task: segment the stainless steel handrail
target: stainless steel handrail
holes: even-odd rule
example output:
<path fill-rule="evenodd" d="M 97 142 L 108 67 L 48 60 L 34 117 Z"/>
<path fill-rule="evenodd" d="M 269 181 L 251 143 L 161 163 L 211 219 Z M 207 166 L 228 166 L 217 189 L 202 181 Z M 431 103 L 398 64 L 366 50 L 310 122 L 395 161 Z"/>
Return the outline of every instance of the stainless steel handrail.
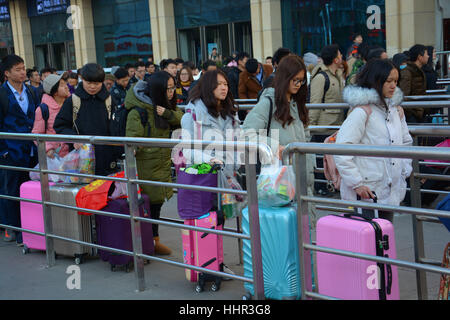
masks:
<path fill-rule="evenodd" d="M 425 271 L 450 275 L 450 270 L 422 264 L 416 255 L 416 263 L 412 263 L 395 259 L 389 259 L 346 251 L 320 247 L 311 245 L 309 221 L 308 203 L 315 203 L 328 206 L 336 204 L 347 207 L 357 207 L 398 212 L 429 217 L 437 217 L 450 218 L 450 212 L 434 210 L 386 205 L 357 201 L 348 201 L 308 196 L 306 187 L 307 161 L 306 155 L 318 153 L 323 154 L 375 157 L 409 158 L 417 160 L 425 158 L 436 160 L 443 160 L 448 159 L 450 152 L 444 148 L 422 147 L 403 147 L 381 146 L 324 144 L 308 143 L 292 143 L 287 146 L 283 153 L 283 163 L 287 165 L 294 154 L 294 164 L 297 175 L 296 182 L 298 198 L 297 215 L 298 223 L 300 268 L 302 288 L 302 299 L 312 298 L 327 299 L 327 297 L 312 293 L 312 283 L 311 256 L 307 251 L 319 251 L 344 256 L 367 260 L 376 261 L 415 269 L 418 274 Z M 419 298 L 423 298 L 427 295 L 421 291 L 426 290 L 426 286 L 422 286 L 422 278 L 418 276 L 418 292 Z"/>
<path fill-rule="evenodd" d="M 28 232 L 45 236 L 46 242 L 47 265 L 51 268 L 55 263 L 53 240 L 57 239 L 78 244 L 89 247 L 134 256 L 135 275 L 137 291 L 145 291 L 144 264 L 144 259 L 159 261 L 176 266 L 253 283 L 255 292 L 255 298 L 259 300 L 264 299 L 264 283 L 262 269 L 262 261 L 256 186 L 256 164 L 249 163 L 250 153 L 258 153 L 269 160 L 273 158 L 272 150 L 266 145 L 249 142 L 230 142 L 198 141 L 188 142 L 180 140 L 136 138 L 51 135 L 19 134 L 12 133 L 0 133 L 0 139 L 37 141 L 40 169 L 17 168 L 10 166 L 0 166 L 0 169 L 40 172 L 42 191 L 42 200 L 38 201 L 2 195 L 0 198 L 15 201 L 22 201 L 42 204 L 44 213 L 44 233 L 37 233 L 26 229 L 10 226 L 0 225 L 2 227 L 17 231 Z M 145 147 L 174 148 L 198 148 L 203 149 L 207 147 L 240 150 L 245 152 L 248 192 L 221 188 L 209 188 L 126 178 L 115 178 L 92 175 L 72 174 L 48 170 L 45 143 L 50 141 L 62 141 L 66 143 L 78 143 L 98 145 L 124 145 L 126 156 L 126 177 L 136 177 L 137 173 L 134 155 L 136 146 Z M 184 225 L 177 223 L 153 219 L 141 218 L 139 214 L 137 184 L 145 184 L 221 193 L 248 195 L 250 227 L 250 235 L 228 231 L 214 230 Z M 212 233 L 246 240 L 250 240 L 252 248 L 253 270 L 253 278 L 244 277 L 213 271 L 207 269 L 145 255 L 142 250 L 141 231 L 140 222 L 148 222 L 181 229 Z M 129 216 L 54 203 L 50 201 L 49 183 L 48 174 L 53 174 L 82 177 L 123 182 L 127 182 L 130 207 L 130 212 Z M 124 219 L 129 219 L 131 223 L 133 246 L 133 252 L 100 246 L 93 244 L 52 234 L 51 207 L 58 207 L 74 211 L 78 211 Z"/>

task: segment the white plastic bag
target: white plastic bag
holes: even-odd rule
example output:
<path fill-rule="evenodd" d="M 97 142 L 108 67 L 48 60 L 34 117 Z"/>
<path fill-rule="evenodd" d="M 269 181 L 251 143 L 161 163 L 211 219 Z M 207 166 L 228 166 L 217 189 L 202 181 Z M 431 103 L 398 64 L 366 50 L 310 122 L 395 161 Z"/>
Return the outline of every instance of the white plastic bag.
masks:
<path fill-rule="evenodd" d="M 222 210 L 226 218 L 230 219 L 240 215 L 242 211 L 247 205 L 247 198 L 248 197 L 225 193 L 221 195 L 221 200 Z M 243 191 L 242 187 L 234 176 L 230 176 L 226 174 L 223 170 L 219 170 L 219 186 L 226 189 L 240 190 Z"/>
<path fill-rule="evenodd" d="M 261 206 L 268 207 L 281 207 L 290 204 L 295 198 L 295 174 L 292 166 L 272 165 L 262 167 L 260 175 L 257 182 L 258 197 L 258 201 Z"/>
<path fill-rule="evenodd" d="M 52 160 L 52 158 L 47 158 L 47 164 L 48 170 L 53 171 L 59 171 L 60 165 L 61 167 L 62 160 L 59 156 L 55 156 Z M 60 176 L 55 174 L 49 174 L 49 181 L 55 183 L 62 182 L 63 177 Z M 38 172 L 30 172 L 30 179 L 34 181 L 40 181 L 40 173 Z M 34 168 L 35 169 L 39 169 L 39 164 Z"/>

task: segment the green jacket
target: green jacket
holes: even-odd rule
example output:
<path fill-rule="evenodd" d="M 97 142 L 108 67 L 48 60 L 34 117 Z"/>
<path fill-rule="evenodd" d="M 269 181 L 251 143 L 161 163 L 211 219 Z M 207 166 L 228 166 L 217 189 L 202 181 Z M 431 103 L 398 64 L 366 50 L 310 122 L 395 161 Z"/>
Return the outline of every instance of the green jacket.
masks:
<path fill-rule="evenodd" d="M 171 131 L 179 127 L 183 113 L 178 107 L 175 111 L 166 110 L 162 117 L 168 120 L 169 125 L 169 129 L 160 129 L 155 127 L 155 108 L 150 98 L 144 95 L 142 91 L 146 85 L 144 81 L 140 81 L 128 90 L 125 100 L 125 107 L 130 110 L 127 118 L 126 137 L 139 137 L 168 139 L 171 135 Z M 136 160 L 139 179 L 144 180 L 167 182 L 172 182 L 171 175 L 171 149 L 167 148 L 159 148 L 139 147 L 136 151 Z M 170 199 L 173 195 L 173 189 L 166 187 L 147 186 L 142 186 L 143 192 L 149 196 L 151 204 L 161 204 Z M 146 110 L 148 115 L 148 121 L 147 126 L 143 127 L 139 112 L 134 107 L 139 107 Z M 148 134 L 148 126 L 150 126 L 150 137 Z"/>

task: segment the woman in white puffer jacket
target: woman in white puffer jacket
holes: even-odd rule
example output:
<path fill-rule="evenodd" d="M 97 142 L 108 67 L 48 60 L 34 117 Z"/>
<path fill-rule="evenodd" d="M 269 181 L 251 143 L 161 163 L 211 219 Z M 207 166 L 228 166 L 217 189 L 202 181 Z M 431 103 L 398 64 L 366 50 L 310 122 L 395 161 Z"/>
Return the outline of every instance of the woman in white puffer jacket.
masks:
<path fill-rule="evenodd" d="M 338 144 L 357 144 L 385 146 L 407 146 L 412 145 L 413 140 L 409 133 L 403 110 L 400 106 L 403 100 L 403 92 L 397 87 L 399 73 L 393 64 L 387 60 L 372 60 L 364 68 L 358 77 L 357 85 L 348 87 L 344 91 L 344 99 L 346 103 L 350 104 L 351 112 L 339 131 L 336 142 Z M 373 199 L 375 191 L 379 203 L 393 205 L 399 205 L 406 195 L 406 179 L 412 173 L 412 160 L 408 159 L 382 158 L 347 156 L 335 156 L 336 166 L 342 178 L 341 189 L 341 198 L 345 200 L 356 200 L 358 195 L 363 199 Z M 380 217 L 393 221 L 393 213 L 380 213 Z"/>

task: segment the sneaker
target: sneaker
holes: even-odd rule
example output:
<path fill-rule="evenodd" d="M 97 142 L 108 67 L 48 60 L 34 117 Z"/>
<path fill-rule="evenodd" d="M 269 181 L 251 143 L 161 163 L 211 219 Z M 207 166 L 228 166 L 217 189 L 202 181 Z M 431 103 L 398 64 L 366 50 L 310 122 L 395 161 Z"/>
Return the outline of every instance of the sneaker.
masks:
<path fill-rule="evenodd" d="M 12 242 L 16 240 L 16 237 L 14 231 L 9 230 L 5 230 L 5 233 L 3 239 L 6 242 Z"/>
<path fill-rule="evenodd" d="M 223 272 L 228 274 L 235 275 L 235 273 L 230 269 L 229 268 L 229 267 L 224 264 L 223 265 Z M 223 278 L 223 281 L 230 281 L 234 279 L 231 278 Z"/>

